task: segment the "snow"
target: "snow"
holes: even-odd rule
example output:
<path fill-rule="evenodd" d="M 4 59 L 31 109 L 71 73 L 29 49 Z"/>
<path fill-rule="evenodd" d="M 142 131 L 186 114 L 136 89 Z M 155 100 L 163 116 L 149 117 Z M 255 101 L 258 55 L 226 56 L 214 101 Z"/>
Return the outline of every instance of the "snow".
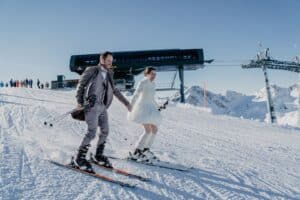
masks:
<path fill-rule="evenodd" d="M 266 89 L 262 87 L 262 89 L 252 95 L 247 95 L 243 94 L 233 91 L 227 91 L 225 95 L 220 94 L 216 94 L 210 91 L 206 91 L 206 106 L 213 114 L 226 115 L 253 120 L 269 122 L 269 117 L 267 105 L 267 98 Z M 277 119 L 279 125 L 285 126 L 287 125 L 297 127 L 298 125 L 298 110 L 299 106 L 298 99 L 299 94 L 297 85 L 293 85 L 289 88 L 285 88 L 273 85 L 271 87 L 271 93 L 275 108 L 276 115 Z M 185 91 L 186 103 L 194 106 L 203 108 L 204 104 L 204 91 L 201 87 L 197 86 L 192 86 Z M 175 103 L 180 101 L 179 93 L 176 93 L 172 99 Z"/>
<path fill-rule="evenodd" d="M 163 121 L 153 148 L 154 152 L 163 160 L 194 167 L 190 172 L 185 173 L 120 161 L 113 161 L 114 166 L 151 178 L 151 182 L 142 182 L 106 172 L 98 169 L 97 171 L 114 178 L 121 178 L 130 183 L 135 183 L 139 186 L 135 189 L 123 188 L 117 185 L 105 182 L 49 164 L 48 159 L 54 159 L 58 161 L 67 163 L 74 154 L 86 130 L 85 123 L 72 120 L 70 116 L 57 123 L 51 128 L 43 126 L 43 122 L 49 117 L 54 117 L 70 110 L 76 105 L 74 90 L 58 91 L 17 88 L 1 88 L 0 96 L 0 199 L 141 199 L 300 199 L 300 133 L 298 128 L 278 126 L 256 121 L 223 115 L 218 114 L 236 107 L 231 113 L 235 116 L 242 114 L 233 111 L 240 110 L 240 100 L 259 109 L 263 96 L 253 101 L 246 96 L 231 92 L 227 97 L 232 97 L 233 102 L 228 109 L 229 99 L 208 93 L 209 98 L 208 105 L 213 105 L 211 112 L 191 106 L 171 102 L 167 109 L 162 111 Z M 133 149 L 133 145 L 142 131 L 141 127 L 126 120 L 126 108 L 115 99 L 109 111 L 110 133 L 107 145 L 106 154 L 118 156 L 126 156 L 127 152 Z M 292 115 L 286 118 L 294 118 L 292 105 L 287 115 Z M 91 150 L 95 150 L 95 140 Z"/>

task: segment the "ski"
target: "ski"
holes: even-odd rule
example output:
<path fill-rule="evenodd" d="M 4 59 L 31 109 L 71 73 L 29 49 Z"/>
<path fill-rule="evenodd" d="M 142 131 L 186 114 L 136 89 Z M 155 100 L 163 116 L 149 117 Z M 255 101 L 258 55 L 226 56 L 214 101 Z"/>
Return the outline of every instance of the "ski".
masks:
<path fill-rule="evenodd" d="M 185 172 L 190 171 L 188 170 L 192 169 L 192 168 L 184 166 L 171 163 L 162 161 L 158 161 L 154 163 L 144 162 L 140 162 L 127 158 L 122 158 L 111 156 L 106 156 L 109 158 L 119 160 L 123 160 L 132 162 L 147 165 L 162 168 L 173 170 L 175 170 Z"/>
<path fill-rule="evenodd" d="M 121 169 L 119 169 L 112 167 L 108 167 L 101 165 L 100 165 L 97 163 L 92 159 L 91 158 L 91 163 L 96 166 L 101 168 L 102 169 L 106 169 L 104 170 L 110 171 L 114 173 L 120 174 L 126 176 L 130 178 L 134 178 L 139 180 L 142 181 L 150 181 L 150 179 L 136 174 L 131 173 Z"/>
<path fill-rule="evenodd" d="M 84 170 L 82 170 L 78 168 L 76 168 L 69 164 L 62 164 L 58 162 L 51 160 L 49 160 L 49 162 L 57 166 L 58 166 L 73 170 L 86 175 L 102 180 L 108 182 L 112 183 L 117 184 L 123 187 L 134 188 L 136 187 L 136 185 L 130 184 L 122 181 L 116 180 L 106 176 L 102 175 L 98 173 L 91 173 Z"/>

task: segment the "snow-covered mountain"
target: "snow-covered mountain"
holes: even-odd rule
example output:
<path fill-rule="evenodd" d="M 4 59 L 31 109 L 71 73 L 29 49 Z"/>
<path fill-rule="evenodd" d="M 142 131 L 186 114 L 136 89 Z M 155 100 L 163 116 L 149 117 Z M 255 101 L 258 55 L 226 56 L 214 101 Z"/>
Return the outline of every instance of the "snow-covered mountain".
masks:
<path fill-rule="evenodd" d="M 185 107 L 180 104 L 170 103 L 167 109 L 162 111 L 163 121 L 161 125 L 153 147 L 155 154 L 162 160 L 193 167 L 188 173 L 120 161 L 112 161 L 114 166 L 151 178 L 152 182 L 142 182 L 98 169 L 97 172 L 113 178 L 137 184 L 137 188 L 129 189 L 95 179 L 91 177 L 58 167 L 49 163 L 49 158 L 66 164 L 75 153 L 80 142 L 86 131 L 86 124 L 73 120 L 70 116 L 53 124 L 53 128 L 45 127 L 43 122 L 66 112 L 76 105 L 73 91 L 58 91 L 17 88 L 0 88 L 0 200 L 31 199 L 58 199 L 62 200 L 77 199 L 110 199 L 156 199 L 252 199 L 300 199 L 300 133 L 298 129 L 287 127 L 282 127 L 254 121 L 204 112 L 199 109 Z M 126 120 L 127 110 L 116 99 L 109 110 L 110 132 L 105 153 L 117 156 L 126 156 L 129 150 L 133 150 L 133 145 L 143 131 L 141 127 Z M 226 98 L 210 95 L 210 104 L 226 108 L 230 101 Z M 235 98 L 232 92 L 231 96 L 237 103 L 239 98 Z M 91 150 L 95 150 L 95 140 Z M 245 96 L 244 101 L 251 103 Z"/>
<path fill-rule="evenodd" d="M 216 114 L 229 115 L 231 116 L 262 121 L 268 121 L 269 119 L 268 115 L 266 90 L 264 87 L 253 95 L 245 95 L 237 92 L 231 91 L 227 91 L 225 95 L 217 94 L 206 90 L 206 107 L 209 108 L 212 113 Z M 294 85 L 288 88 L 283 88 L 272 84 L 271 89 L 272 99 L 273 99 L 275 106 L 276 115 L 278 119 L 278 124 L 285 125 L 298 126 L 297 122 L 298 118 L 298 96 L 299 94 L 297 85 Z M 204 92 L 202 87 L 196 86 L 192 86 L 185 91 L 186 99 L 186 103 L 193 105 L 197 107 L 203 107 L 204 103 Z M 179 93 L 176 93 L 172 100 L 176 102 L 180 101 Z"/>

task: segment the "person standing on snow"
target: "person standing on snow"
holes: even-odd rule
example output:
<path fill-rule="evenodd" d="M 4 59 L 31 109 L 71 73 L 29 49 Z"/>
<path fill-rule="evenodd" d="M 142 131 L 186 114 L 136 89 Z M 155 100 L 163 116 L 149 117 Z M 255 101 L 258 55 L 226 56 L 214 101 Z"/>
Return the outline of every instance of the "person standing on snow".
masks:
<path fill-rule="evenodd" d="M 37 79 L 37 86 L 40 90 L 40 81 L 41 80 Z"/>
<path fill-rule="evenodd" d="M 46 82 L 45 85 L 45 86 L 48 90 L 49 86 L 49 82 Z"/>
<path fill-rule="evenodd" d="M 13 79 L 10 79 L 9 84 L 10 82 L 10 87 L 13 87 Z"/>
<path fill-rule="evenodd" d="M 28 78 L 26 78 L 25 81 L 25 87 L 28 88 L 29 82 Z"/>
<path fill-rule="evenodd" d="M 155 68 L 151 67 L 147 67 L 144 71 L 144 77 L 138 84 L 131 101 L 132 111 L 128 113 L 127 118 L 128 120 L 142 125 L 144 129 L 144 133 L 140 137 L 139 141 L 137 143 L 134 153 L 130 153 L 129 158 L 134 160 L 141 161 L 148 161 L 152 160 L 157 159 L 155 155 L 150 150 L 153 143 L 155 137 L 158 131 L 158 127 L 161 122 L 162 118 L 159 109 L 163 106 L 159 106 L 154 99 L 155 95 L 155 85 L 154 80 L 156 76 L 156 72 Z"/>
<path fill-rule="evenodd" d="M 32 88 L 33 84 L 33 80 L 31 78 L 29 81 L 30 88 Z"/>
<path fill-rule="evenodd" d="M 90 163 L 86 158 L 86 155 L 90 146 L 91 141 L 95 138 L 98 126 L 100 127 L 100 132 L 95 155 L 91 158 L 99 164 L 108 167 L 113 167 L 107 157 L 103 155 L 106 139 L 109 133 L 108 115 L 107 111 L 113 99 L 113 95 L 117 97 L 119 101 L 125 105 L 130 112 L 131 110 L 131 106 L 129 102 L 115 86 L 113 80 L 113 73 L 111 70 L 113 59 L 113 54 L 110 52 L 104 52 L 100 57 L 100 61 L 98 65 L 86 68 L 81 77 L 79 82 L 76 96 L 79 110 L 85 105 L 89 105 L 84 107 L 85 120 L 88 126 L 88 130 L 81 143 L 76 157 L 73 161 L 76 167 L 93 173 L 93 169 Z"/>

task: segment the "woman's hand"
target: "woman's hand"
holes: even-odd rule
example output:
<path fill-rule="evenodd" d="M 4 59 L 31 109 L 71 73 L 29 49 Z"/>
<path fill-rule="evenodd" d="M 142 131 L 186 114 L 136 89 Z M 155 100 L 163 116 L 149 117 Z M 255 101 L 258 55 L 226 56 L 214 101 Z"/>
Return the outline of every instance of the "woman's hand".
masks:
<path fill-rule="evenodd" d="M 158 110 L 161 111 L 162 109 L 166 109 L 166 107 L 168 104 L 169 100 L 167 100 L 163 105 L 159 106 Z"/>

